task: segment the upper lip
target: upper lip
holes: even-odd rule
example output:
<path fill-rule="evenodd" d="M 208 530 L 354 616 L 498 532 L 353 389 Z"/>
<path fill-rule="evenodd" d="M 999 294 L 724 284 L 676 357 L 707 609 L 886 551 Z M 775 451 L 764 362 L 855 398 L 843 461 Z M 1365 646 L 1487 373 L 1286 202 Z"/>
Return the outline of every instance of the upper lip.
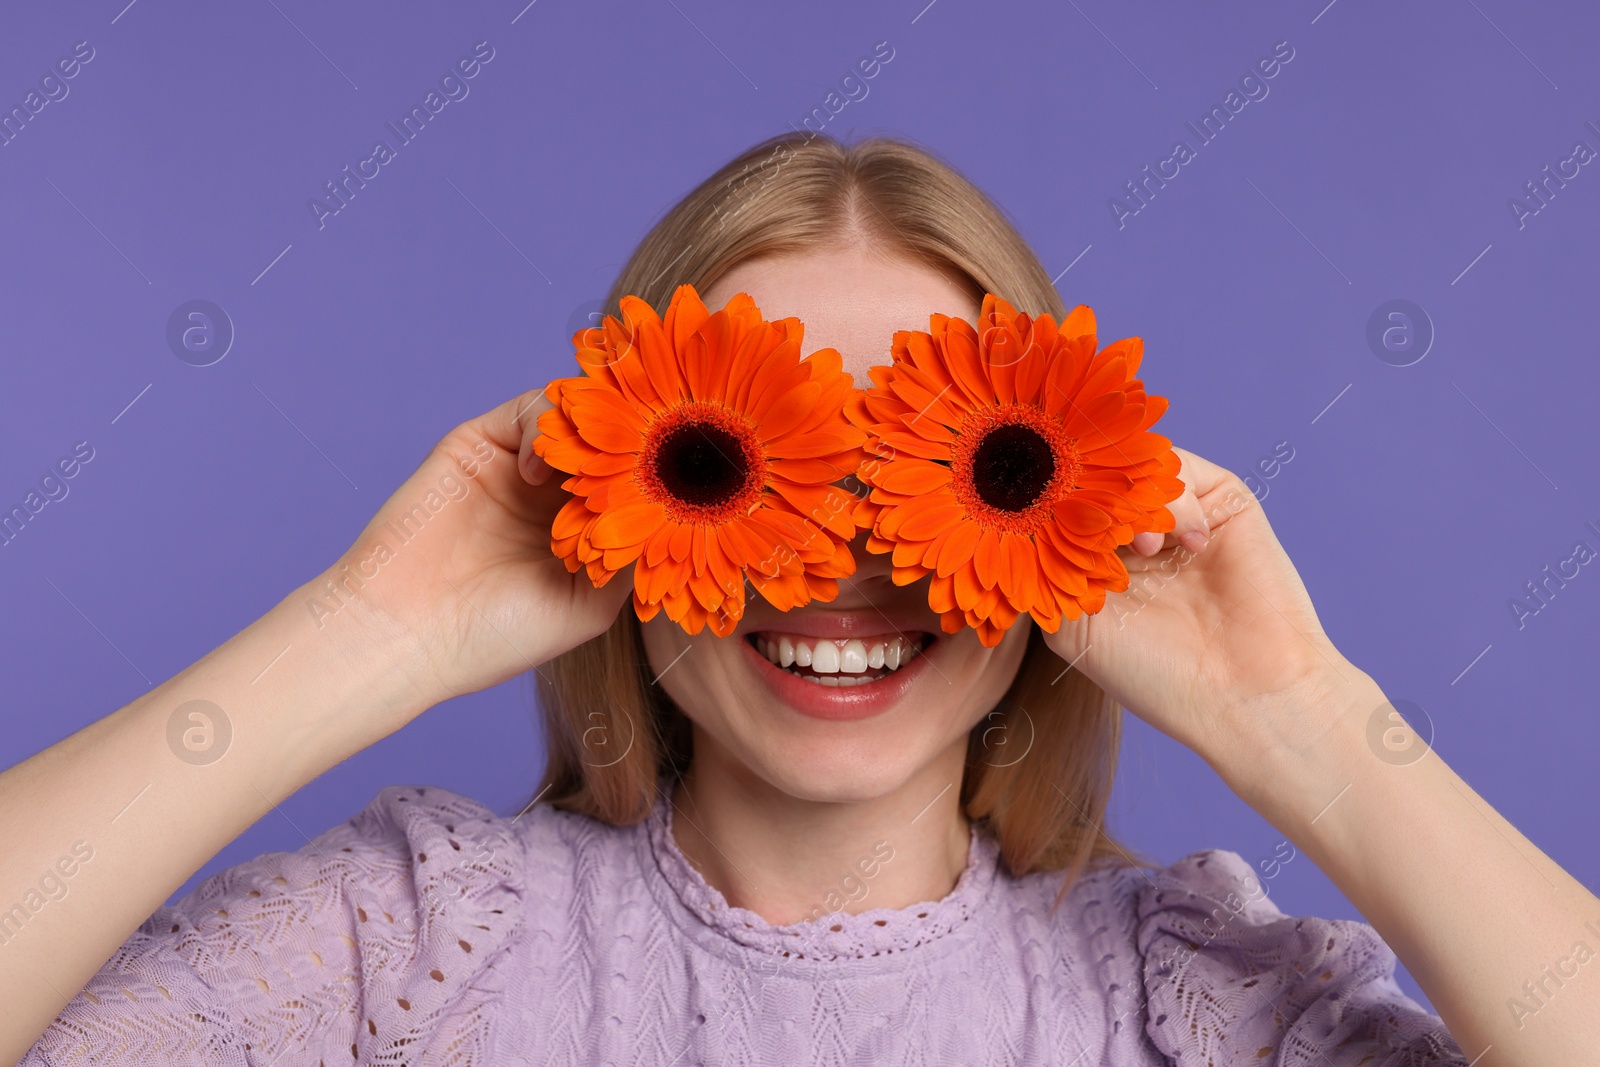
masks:
<path fill-rule="evenodd" d="M 861 609 L 835 609 L 808 607 L 784 613 L 774 613 L 756 621 L 745 620 L 738 629 L 739 636 L 760 632 L 782 633 L 815 638 L 843 638 L 879 636 L 891 631 L 903 635 L 917 633 L 938 633 L 937 629 L 930 626 L 929 612 L 889 608 L 882 611 L 869 606 Z"/>

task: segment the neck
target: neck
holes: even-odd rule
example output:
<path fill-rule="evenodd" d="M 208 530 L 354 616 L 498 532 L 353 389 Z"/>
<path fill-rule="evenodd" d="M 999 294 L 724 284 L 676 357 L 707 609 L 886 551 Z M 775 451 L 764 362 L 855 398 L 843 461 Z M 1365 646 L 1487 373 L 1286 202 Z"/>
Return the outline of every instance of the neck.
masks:
<path fill-rule="evenodd" d="M 697 727 L 694 732 L 694 761 L 673 794 L 673 837 L 685 857 L 732 906 L 751 910 L 773 925 L 786 925 L 839 912 L 854 914 L 874 908 L 901 908 L 946 897 L 953 888 L 967 862 L 971 826 L 958 806 L 966 738 L 891 792 L 858 800 L 808 800 L 789 795 L 754 775 L 729 754 L 725 754 Z"/>

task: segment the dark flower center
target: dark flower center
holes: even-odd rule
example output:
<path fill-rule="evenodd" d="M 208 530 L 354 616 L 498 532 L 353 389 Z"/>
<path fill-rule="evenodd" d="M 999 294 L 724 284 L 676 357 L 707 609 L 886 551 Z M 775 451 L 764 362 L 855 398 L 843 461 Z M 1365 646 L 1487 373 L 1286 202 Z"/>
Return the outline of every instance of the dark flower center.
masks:
<path fill-rule="evenodd" d="M 984 435 L 972 454 L 971 465 L 973 487 L 982 501 L 997 510 L 1019 512 L 1034 504 L 1050 484 L 1055 472 L 1055 460 L 1050 443 L 1038 432 L 1026 425 L 1010 423 L 997 426 Z"/>
<path fill-rule="evenodd" d="M 749 472 L 744 463 L 746 452 L 744 444 L 733 434 L 717 426 L 701 422 L 686 422 L 666 430 L 659 441 L 655 457 L 655 473 L 662 487 L 678 500 L 693 507 L 715 507 L 727 503 L 744 490 L 749 479 Z"/>

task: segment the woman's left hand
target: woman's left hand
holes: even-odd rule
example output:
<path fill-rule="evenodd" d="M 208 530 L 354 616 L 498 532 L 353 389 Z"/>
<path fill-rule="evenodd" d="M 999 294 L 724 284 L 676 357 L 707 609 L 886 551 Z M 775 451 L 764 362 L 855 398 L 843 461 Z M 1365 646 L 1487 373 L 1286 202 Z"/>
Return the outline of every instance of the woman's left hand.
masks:
<path fill-rule="evenodd" d="M 1310 742 L 1321 725 L 1287 721 L 1294 706 L 1306 707 L 1304 698 L 1335 691 L 1341 681 L 1363 676 L 1339 653 L 1323 631 L 1302 581 L 1272 530 L 1258 501 L 1237 474 L 1177 447 L 1186 492 L 1168 505 L 1177 523 L 1167 534 L 1145 533 L 1118 551 L 1131 576 L 1128 591 L 1110 594 L 1102 611 L 1062 623 L 1057 633 L 1045 636 L 1049 646 L 1133 713 L 1193 749 L 1213 765 L 1245 766 L 1268 745 Z"/>
<path fill-rule="evenodd" d="M 1380 686 L 1341 655 L 1322 630 L 1307 593 L 1254 496 L 1236 474 L 1178 448 L 1186 492 L 1170 504 L 1177 526 L 1169 534 L 1142 534 L 1119 552 L 1130 572 L 1130 589 L 1109 595 L 1101 612 L 1063 623 L 1047 643 L 1126 708 L 1198 752 L 1227 783 L 1325 872 L 1410 970 L 1464 1054 L 1451 1062 L 1518 1067 L 1589 1060 L 1600 1036 L 1600 985 L 1569 982 L 1557 1002 L 1523 995 L 1534 987 L 1526 976 L 1552 973 L 1550 966 L 1600 912 L 1600 901 L 1477 795 L 1430 747 L 1401 765 L 1382 758 L 1367 731 L 1371 713 L 1389 706 Z M 1202 530 L 1210 539 L 1197 553 L 1183 542 Z M 1524 1025 L 1536 1010 L 1539 1025 Z"/>

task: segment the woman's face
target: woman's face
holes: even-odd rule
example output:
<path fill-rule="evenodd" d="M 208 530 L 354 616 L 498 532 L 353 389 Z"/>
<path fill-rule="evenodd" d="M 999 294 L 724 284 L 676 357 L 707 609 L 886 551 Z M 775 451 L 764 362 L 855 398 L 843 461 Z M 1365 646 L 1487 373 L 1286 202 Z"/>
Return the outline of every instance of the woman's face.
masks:
<path fill-rule="evenodd" d="M 694 723 L 696 769 L 715 762 L 719 771 L 756 778 L 797 799 L 837 802 L 868 800 L 893 792 L 920 774 L 960 774 L 968 732 L 1001 698 L 1016 674 L 1028 637 L 1029 623 L 1022 618 L 994 648 L 984 648 L 971 628 L 945 635 L 928 603 L 928 579 L 903 587 L 891 583 L 889 557 L 866 552 L 864 531 L 852 544 L 857 573 L 840 581 L 838 598 L 782 613 L 747 586 L 745 615 L 731 636 L 719 639 L 708 628 L 691 637 L 662 613 L 642 627 L 652 676 Z M 767 320 L 796 316 L 804 323 L 803 353 L 834 347 L 859 387 L 869 386 L 868 367 L 889 363 L 892 335 L 899 329 L 926 329 L 934 311 L 975 321 L 980 305 L 970 292 L 925 262 L 842 249 L 746 261 L 701 295 L 713 311 L 738 292 L 748 292 Z"/>

